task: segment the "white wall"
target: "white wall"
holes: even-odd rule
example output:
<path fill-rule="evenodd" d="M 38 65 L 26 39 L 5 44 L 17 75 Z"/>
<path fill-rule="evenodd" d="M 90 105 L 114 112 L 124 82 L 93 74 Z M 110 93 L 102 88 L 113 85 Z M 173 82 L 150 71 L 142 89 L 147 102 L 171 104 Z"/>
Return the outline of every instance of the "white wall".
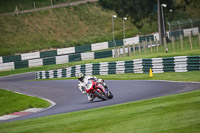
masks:
<path fill-rule="evenodd" d="M 3 60 L 1 56 L 0 59 L 0 64 L 3 63 Z"/>
<path fill-rule="evenodd" d="M 108 42 L 101 42 L 103 43 L 99 43 L 91 44 L 91 47 L 92 51 L 100 50 L 104 49 L 108 49 L 109 47 L 108 46 Z"/>
<path fill-rule="evenodd" d="M 43 66 L 43 59 L 36 59 L 32 60 L 28 60 L 29 66 L 30 67 Z"/>
<path fill-rule="evenodd" d="M 69 56 L 68 55 L 65 55 L 61 56 L 56 56 L 56 64 L 62 64 L 70 62 L 69 61 Z"/>
<path fill-rule="evenodd" d="M 15 69 L 14 64 L 14 62 L 10 62 L 8 63 L 4 63 L 0 64 L 0 71 L 5 71 L 14 70 Z"/>
<path fill-rule="evenodd" d="M 81 53 L 81 59 L 84 60 L 93 60 L 94 58 L 94 52 L 89 52 L 87 53 Z"/>
<path fill-rule="evenodd" d="M 35 52 L 33 53 L 29 53 L 21 54 L 21 58 L 22 60 L 26 60 L 31 59 L 40 58 L 40 52 Z"/>
<path fill-rule="evenodd" d="M 71 47 L 67 48 L 57 49 L 57 55 L 61 55 L 66 54 L 75 53 L 75 47 Z"/>

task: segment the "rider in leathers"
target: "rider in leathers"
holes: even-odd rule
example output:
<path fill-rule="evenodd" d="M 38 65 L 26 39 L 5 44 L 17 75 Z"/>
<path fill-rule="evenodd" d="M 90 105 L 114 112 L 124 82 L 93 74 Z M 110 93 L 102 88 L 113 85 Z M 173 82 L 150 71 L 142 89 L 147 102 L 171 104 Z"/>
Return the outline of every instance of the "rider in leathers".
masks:
<path fill-rule="evenodd" d="M 86 89 L 86 84 L 87 84 L 89 79 L 94 80 L 99 83 L 103 83 L 102 84 L 106 89 L 107 87 L 107 86 L 104 81 L 105 80 L 99 79 L 96 77 L 88 76 L 84 76 L 84 74 L 80 73 L 78 76 L 79 83 L 78 86 L 80 90 L 83 94 L 87 94 L 88 98 L 89 101 L 93 101 L 96 97 L 94 94 L 90 93 L 86 93 L 85 87 Z"/>

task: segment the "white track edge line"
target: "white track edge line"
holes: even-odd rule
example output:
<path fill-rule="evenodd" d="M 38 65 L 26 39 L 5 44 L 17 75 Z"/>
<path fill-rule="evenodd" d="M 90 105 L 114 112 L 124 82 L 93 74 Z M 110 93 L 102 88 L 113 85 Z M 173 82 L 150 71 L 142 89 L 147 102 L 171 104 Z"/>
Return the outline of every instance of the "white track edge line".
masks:
<path fill-rule="evenodd" d="M 35 71 L 31 72 L 21 73 L 10 75 L 4 76 L 0 76 L 0 78 L 4 78 L 14 76 L 26 74 L 33 73 L 35 73 Z"/>

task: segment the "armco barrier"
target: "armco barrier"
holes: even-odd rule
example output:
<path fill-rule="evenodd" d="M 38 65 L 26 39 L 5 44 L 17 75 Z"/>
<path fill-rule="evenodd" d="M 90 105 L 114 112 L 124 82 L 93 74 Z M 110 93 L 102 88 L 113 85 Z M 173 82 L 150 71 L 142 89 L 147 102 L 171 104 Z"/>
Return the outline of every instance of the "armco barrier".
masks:
<path fill-rule="evenodd" d="M 57 49 L 57 50 L 48 51 L 36 52 L 30 53 L 26 53 L 19 55 L 4 56 L 0 57 L 0 64 L 2 63 L 13 62 L 17 62 L 27 60 L 37 59 L 42 58 L 53 57 L 51 58 L 58 56 L 65 55 L 69 55 L 71 60 L 73 61 L 75 57 L 72 56 L 79 56 L 79 61 L 80 59 L 80 53 L 83 53 L 89 51 L 94 51 L 107 49 L 116 46 L 123 46 L 123 40 L 116 40 L 116 45 L 113 44 L 113 42 L 106 42 L 91 44 L 82 46 L 78 46 L 66 48 Z M 79 52 L 79 55 L 75 55 L 73 54 L 78 54 Z"/>
<path fill-rule="evenodd" d="M 154 36 L 153 35 L 149 35 L 147 36 L 139 37 L 139 42 L 142 43 L 142 41 L 148 41 L 149 43 L 150 39 L 153 41 L 154 41 Z"/>
<path fill-rule="evenodd" d="M 112 57 L 112 50 L 108 50 L 108 51 L 95 52 L 81 53 L 77 53 L 66 55 L 57 56 L 43 58 L 39 59 L 26 60 L 20 61 L 11 62 L 5 63 L 1 63 L 0 66 L 0 71 L 7 71 L 16 69 L 25 68 L 40 66 L 56 64 L 63 64 L 65 63 L 77 61 L 90 60 L 102 58 Z M 43 55 L 44 57 L 47 55 L 43 53 Z M 54 52 L 50 53 L 53 54 Z"/>
<path fill-rule="evenodd" d="M 9 63 L 4 63 L 0 64 L 0 71 L 5 71 L 14 70 L 15 69 L 14 62 L 7 62 Z"/>
<path fill-rule="evenodd" d="M 184 29 L 183 32 L 184 36 L 197 35 L 199 34 L 198 27 L 194 28 Z"/>
<path fill-rule="evenodd" d="M 11 55 L 9 56 L 3 56 L 2 59 L 2 63 L 13 62 L 18 61 L 22 61 L 21 56 L 22 55 Z"/>
<path fill-rule="evenodd" d="M 200 56 L 179 56 L 175 57 L 159 58 L 144 59 L 140 59 L 125 61 L 107 62 L 95 63 L 80 65 L 75 65 L 77 66 L 62 69 L 46 71 L 40 71 L 35 73 L 36 80 L 37 79 L 43 79 L 56 78 L 75 77 L 78 73 L 83 73 L 87 75 L 105 75 L 112 74 L 133 73 L 148 73 L 150 68 L 152 68 L 153 73 L 174 72 L 185 72 L 189 71 L 200 70 Z"/>
<path fill-rule="evenodd" d="M 0 59 L 0 64 L 3 63 L 3 60 L 1 56 Z"/>
<path fill-rule="evenodd" d="M 64 55 L 72 54 L 77 53 L 81 53 L 89 51 L 93 51 L 102 50 L 117 46 L 121 46 L 129 44 L 135 44 L 139 43 L 139 40 L 149 40 L 150 37 L 153 41 L 154 39 L 154 35 L 148 35 L 150 36 L 145 36 L 129 38 L 121 40 L 116 40 L 115 45 L 112 41 L 106 42 L 104 42 L 92 44 L 82 46 L 78 46 L 66 48 L 56 49 L 58 50 L 46 51 L 40 52 L 26 53 L 19 55 L 4 56 L 0 57 L 0 64 L 3 63 L 12 62 L 16 62 L 25 60 L 29 60 L 43 58 L 59 56 Z M 73 56 L 72 59 L 73 61 Z"/>
<path fill-rule="evenodd" d="M 80 53 L 88 51 L 91 51 L 91 45 L 86 45 L 82 46 L 76 46 L 75 49 L 75 53 Z"/>
<path fill-rule="evenodd" d="M 129 44 L 138 44 L 139 42 L 139 37 L 135 37 L 131 38 L 127 38 L 122 41 L 124 41 L 124 45 L 127 46 Z"/>

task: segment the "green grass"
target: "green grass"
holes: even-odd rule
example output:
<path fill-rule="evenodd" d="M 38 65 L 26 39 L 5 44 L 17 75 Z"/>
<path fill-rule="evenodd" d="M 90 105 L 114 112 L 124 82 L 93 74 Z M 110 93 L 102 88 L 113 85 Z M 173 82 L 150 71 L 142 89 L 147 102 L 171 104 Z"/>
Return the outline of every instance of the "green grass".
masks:
<path fill-rule="evenodd" d="M 175 40 L 174 45 L 174 49 L 173 47 L 173 43 L 171 42 L 167 43 L 168 52 L 171 53 L 183 51 L 189 51 L 200 49 L 200 43 L 199 41 L 200 35 L 195 35 L 191 37 L 192 43 L 192 48 L 191 50 L 190 44 L 189 37 L 184 37 L 183 40 L 183 50 L 181 48 L 181 40 Z M 158 49 L 160 50 L 158 51 L 165 52 L 165 48 L 163 46 Z"/>
<path fill-rule="evenodd" d="M 0 89 L 0 116 L 3 115 L 8 114 L 19 111 L 22 111 L 26 109 L 33 108 L 45 108 L 51 105 L 50 104 L 50 103 L 42 99 L 36 98 L 37 97 L 32 97 L 20 94 L 5 90 Z"/>
<path fill-rule="evenodd" d="M 149 73 L 144 73 L 142 74 L 136 73 L 119 74 L 115 75 L 117 74 L 109 75 L 98 75 L 98 77 L 106 80 L 128 80 L 126 79 L 131 80 L 161 80 L 178 81 L 196 81 L 200 82 L 200 71 L 192 71 L 188 72 L 173 72 L 159 73 L 153 74 L 153 77 L 151 78 L 149 77 Z"/>
<path fill-rule="evenodd" d="M 0 15 L 1 13 L 14 12 L 17 5 L 18 9 L 19 10 L 21 11 L 22 10 L 30 9 L 34 9 L 34 3 L 35 1 L 36 8 L 44 7 L 47 6 L 51 6 L 51 0 L 41 0 L 43 1 L 39 0 L 8 0 L 4 1 L 0 1 Z M 69 1 L 67 0 L 52 0 L 53 4 L 53 5 L 62 3 L 66 3 Z M 68 0 L 71 2 L 78 1 L 82 1 L 80 0 Z"/>
<path fill-rule="evenodd" d="M 79 132 L 84 133 L 92 132 L 103 133 L 119 133 L 123 132 L 130 133 L 146 133 L 144 132 L 153 133 L 189 133 L 189 132 L 196 133 L 200 132 L 200 90 L 195 91 L 181 94 L 162 97 L 152 99 L 110 106 L 87 110 L 69 113 L 50 116 L 27 120 L 5 123 L 0 124 L 0 133 L 34 133 L 38 132 L 47 133 L 75 133 Z"/>
<path fill-rule="evenodd" d="M 0 16 L 0 56 L 16 54 L 41 50 L 47 50 L 68 47 L 80 45 L 87 45 L 92 43 L 103 42 L 112 40 L 112 24 L 111 17 L 115 12 L 103 9 L 98 3 L 90 3 L 76 6 L 39 11 L 34 13 L 27 13 L 22 15 L 16 16 Z M 150 26 L 149 24 L 145 23 L 144 27 L 140 30 L 133 25 L 129 19 L 126 23 L 126 37 L 132 37 L 138 35 L 143 35 L 157 31 L 156 21 Z M 115 26 L 115 39 L 123 39 L 123 32 L 122 19 L 118 17 L 114 22 Z"/>

